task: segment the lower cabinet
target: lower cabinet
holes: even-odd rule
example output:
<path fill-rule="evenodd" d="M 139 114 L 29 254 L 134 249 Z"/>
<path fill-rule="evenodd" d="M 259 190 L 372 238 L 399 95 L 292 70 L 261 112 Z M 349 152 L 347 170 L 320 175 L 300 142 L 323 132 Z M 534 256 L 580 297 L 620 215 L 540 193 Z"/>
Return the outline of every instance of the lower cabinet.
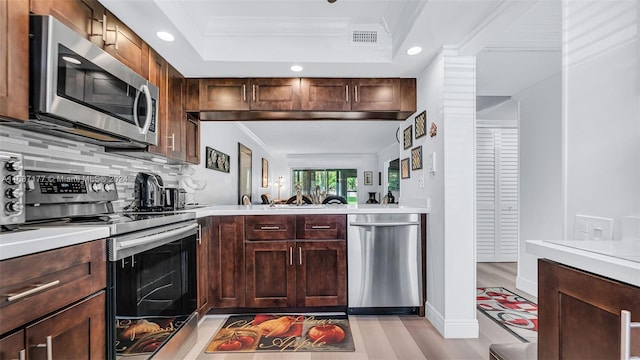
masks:
<path fill-rule="evenodd" d="M 245 270 L 244 247 L 244 216 L 216 216 L 211 218 L 210 243 L 210 281 L 211 285 L 210 302 L 212 308 L 240 308 L 245 306 Z"/>
<path fill-rule="evenodd" d="M 0 360 L 5 360 L 26 359 L 26 348 L 24 342 L 24 330 L 21 329 L 17 332 L 13 334 L 0 339 Z"/>
<path fill-rule="evenodd" d="M 199 231 L 200 232 L 198 240 L 196 260 L 197 278 L 197 308 L 199 317 L 204 316 L 208 311 L 210 307 L 209 299 L 210 297 L 209 283 L 210 273 L 209 274 L 210 245 L 212 225 L 211 226 L 212 218 L 210 217 L 203 217 L 205 218 L 198 219 Z"/>
<path fill-rule="evenodd" d="M 640 322 L 640 288 L 602 277 L 544 259 L 538 260 L 539 318 L 538 359 L 621 359 L 621 310 L 631 311 L 631 322 Z M 640 329 L 632 329 L 631 334 L 631 355 L 640 356 Z"/>
<path fill-rule="evenodd" d="M 247 242 L 245 246 L 247 267 L 246 274 L 247 288 L 247 307 L 301 307 L 342 306 L 346 305 L 346 240 L 330 240 L 328 241 L 295 241 Z"/>
<path fill-rule="evenodd" d="M 102 291 L 92 297 L 51 316 L 26 328 L 25 332 L 27 355 L 27 359 L 73 359 L 77 360 L 88 359 L 106 359 L 106 337 L 105 300 L 105 292 Z"/>

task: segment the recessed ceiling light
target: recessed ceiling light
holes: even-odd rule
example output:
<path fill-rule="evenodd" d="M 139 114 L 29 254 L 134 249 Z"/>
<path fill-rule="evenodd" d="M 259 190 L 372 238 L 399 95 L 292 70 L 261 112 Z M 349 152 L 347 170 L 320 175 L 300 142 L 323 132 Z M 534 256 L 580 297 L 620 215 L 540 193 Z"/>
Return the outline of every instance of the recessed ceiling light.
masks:
<path fill-rule="evenodd" d="M 413 46 L 415 47 L 412 47 L 407 50 L 407 54 L 410 55 L 415 55 L 421 52 L 422 50 L 422 48 L 418 46 Z"/>
<path fill-rule="evenodd" d="M 291 71 L 296 72 L 301 72 L 303 69 L 303 67 L 299 65 L 292 65 L 290 68 Z"/>
<path fill-rule="evenodd" d="M 62 56 L 62 59 L 67 62 L 70 63 L 78 65 L 81 64 L 81 61 L 73 57 L 67 56 Z"/>
<path fill-rule="evenodd" d="M 167 32 L 163 31 L 159 31 L 155 34 L 162 40 L 172 42 L 170 41 L 174 41 L 174 39 L 175 39 L 173 35 Z"/>

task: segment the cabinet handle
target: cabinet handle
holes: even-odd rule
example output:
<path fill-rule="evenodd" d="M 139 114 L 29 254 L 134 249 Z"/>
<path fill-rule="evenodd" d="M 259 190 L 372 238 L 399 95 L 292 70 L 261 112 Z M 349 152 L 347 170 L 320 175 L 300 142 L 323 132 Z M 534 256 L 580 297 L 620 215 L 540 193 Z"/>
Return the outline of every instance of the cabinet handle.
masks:
<path fill-rule="evenodd" d="M 256 94 L 258 85 L 254 84 L 252 84 L 252 102 L 255 102 L 256 100 Z"/>
<path fill-rule="evenodd" d="M 26 360 L 26 355 L 25 357 L 26 351 L 24 349 L 20 351 L 19 350 L 18 356 L 18 360 Z M 16 359 L 12 359 L 10 360 L 14 360 Z"/>
<path fill-rule="evenodd" d="M 346 102 L 349 102 L 349 85 L 345 85 L 345 98 Z"/>
<path fill-rule="evenodd" d="M 630 350 L 631 330 L 633 328 L 640 328 L 640 322 L 631 322 L 631 313 L 626 310 L 621 310 L 621 329 L 620 360 L 636 360 L 640 359 L 640 356 L 631 356 Z"/>
<path fill-rule="evenodd" d="M 246 84 L 243 84 L 242 87 L 242 94 L 243 102 L 246 102 L 247 101 L 246 90 Z"/>
<path fill-rule="evenodd" d="M 173 134 L 171 136 L 167 136 L 168 139 L 171 139 L 171 145 L 166 147 L 171 148 L 171 151 L 175 151 L 175 133 L 171 133 Z"/>
<path fill-rule="evenodd" d="M 198 244 L 201 245 L 202 243 L 201 239 L 202 235 L 202 227 L 200 224 L 198 225 L 197 234 Z"/>
<path fill-rule="evenodd" d="M 292 247 L 289 248 L 290 258 L 290 265 L 294 264 L 293 263 L 293 252 Z"/>
<path fill-rule="evenodd" d="M 329 225 L 314 225 L 310 228 L 315 230 L 318 229 L 331 229 L 331 226 Z"/>
<path fill-rule="evenodd" d="M 52 360 L 52 336 L 47 336 L 46 338 L 46 342 L 44 343 L 39 344 L 35 345 L 35 347 L 40 348 L 45 348 L 46 352 L 46 359 L 48 360 Z"/>
<path fill-rule="evenodd" d="M 104 24 L 105 29 L 104 33 L 111 31 L 115 32 L 114 37 L 114 42 L 110 44 L 106 43 L 106 34 L 104 39 L 105 43 L 105 46 L 109 46 L 114 45 L 115 50 L 119 50 L 118 41 L 119 25 L 117 24 L 115 24 L 115 30 L 110 30 L 106 29 L 106 25 L 105 26 Z M 105 17 L 105 24 L 106 24 L 106 15 Z"/>
<path fill-rule="evenodd" d="M 260 230 L 278 230 L 281 228 L 278 226 L 262 226 L 261 225 Z"/>
<path fill-rule="evenodd" d="M 358 103 L 358 86 L 356 86 L 358 85 L 354 86 L 354 102 Z"/>
<path fill-rule="evenodd" d="M 302 265 L 302 250 L 300 246 L 299 249 L 299 265 Z"/>
<path fill-rule="evenodd" d="M 8 294 L 7 301 L 8 302 L 14 301 L 33 294 L 47 289 L 55 286 L 59 284 L 61 280 L 57 280 L 44 284 L 37 284 L 31 285 L 35 287 L 33 288 L 17 294 Z"/>
<path fill-rule="evenodd" d="M 101 23 L 102 29 L 101 33 L 99 34 L 93 33 L 91 35 L 91 36 L 95 36 L 99 35 L 102 37 L 102 41 L 106 43 L 106 26 L 107 18 L 106 14 L 103 14 L 101 20 L 93 18 L 91 19 L 94 21 Z M 92 31 L 93 32 L 93 22 L 92 24 Z"/>

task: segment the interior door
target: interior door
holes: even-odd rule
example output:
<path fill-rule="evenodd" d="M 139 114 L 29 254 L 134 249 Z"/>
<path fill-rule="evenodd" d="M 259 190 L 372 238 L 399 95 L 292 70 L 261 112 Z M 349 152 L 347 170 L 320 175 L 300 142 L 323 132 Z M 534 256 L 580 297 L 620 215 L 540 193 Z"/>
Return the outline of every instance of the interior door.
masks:
<path fill-rule="evenodd" d="M 477 262 L 512 262 L 517 261 L 518 246 L 518 130 L 513 128 L 478 128 L 476 132 L 476 216 Z"/>

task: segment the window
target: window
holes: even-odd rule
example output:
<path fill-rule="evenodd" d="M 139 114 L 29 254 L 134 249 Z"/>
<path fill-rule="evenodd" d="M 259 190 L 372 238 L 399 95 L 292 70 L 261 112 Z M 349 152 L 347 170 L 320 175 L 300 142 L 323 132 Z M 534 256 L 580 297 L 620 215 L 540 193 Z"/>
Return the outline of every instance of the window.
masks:
<path fill-rule="evenodd" d="M 344 197 L 348 203 L 353 204 L 357 203 L 357 169 L 293 169 L 293 175 L 292 192 L 295 192 L 295 185 L 300 183 L 303 195 L 311 195 L 318 189 L 321 194 L 330 195 L 336 195 Z"/>

